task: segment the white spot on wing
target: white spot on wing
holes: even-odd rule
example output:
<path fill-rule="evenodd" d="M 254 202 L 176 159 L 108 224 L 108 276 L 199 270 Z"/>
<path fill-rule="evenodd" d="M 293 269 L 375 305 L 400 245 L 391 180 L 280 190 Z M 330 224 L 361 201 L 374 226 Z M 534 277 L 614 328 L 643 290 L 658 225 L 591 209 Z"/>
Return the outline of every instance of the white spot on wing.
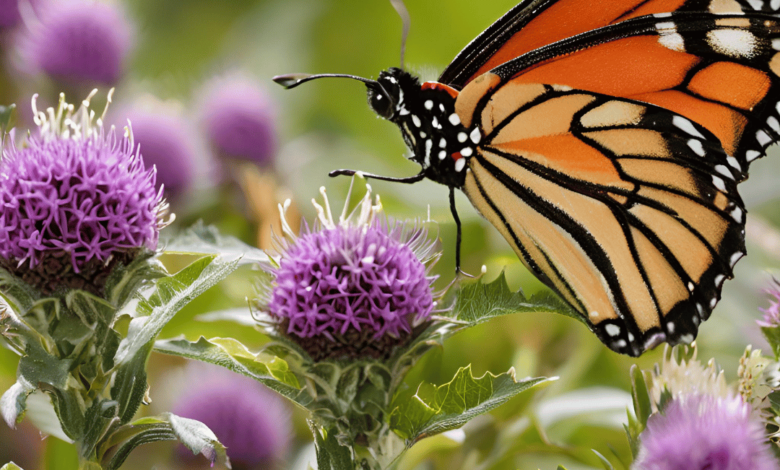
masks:
<path fill-rule="evenodd" d="M 687 334 L 680 336 L 680 341 L 684 343 L 689 344 L 694 340 L 694 336 L 691 334 Z"/>
<path fill-rule="evenodd" d="M 675 326 L 673 322 L 668 322 L 667 325 L 667 329 L 670 334 L 671 334 L 674 332 L 675 328 Z"/>
<path fill-rule="evenodd" d="M 763 0 L 748 0 L 748 2 L 753 9 L 757 10 L 761 10 L 764 4 Z"/>
<path fill-rule="evenodd" d="M 772 142 L 772 138 L 763 130 L 759 130 L 756 134 L 756 138 L 760 145 L 764 147 L 768 145 Z"/>
<path fill-rule="evenodd" d="M 655 25 L 657 30 L 671 30 L 676 29 L 675 23 L 673 22 L 661 22 L 663 23 L 658 23 Z"/>
<path fill-rule="evenodd" d="M 679 52 L 685 52 L 684 38 L 680 34 L 676 33 L 663 33 L 658 36 L 658 41 L 660 44 L 668 49 Z"/>
<path fill-rule="evenodd" d="M 434 105 L 433 101 L 429 100 L 426 100 L 424 104 L 424 106 L 427 110 L 431 110 L 432 109 Z"/>
<path fill-rule="evenodd" d="M 478 144 L 480 142 L 481 138 L 481 132 L 479 128 L 475 128 L 470 134 L 470 138 L 474 144 Z"/>
<path fill-rule="evenodd" d="M 692 292 L 694 291 L 695 286 L 692 282 L 688 282 L 688 284 L 687 286 L 689 291 Z"/>
<path fill-rule="evenodd" d="M 456 114 L 454 113 L 450 115 L 448 119 L 449 121 L 453 126 L 458 125 L 461 123 L 459 116 Z"/>
<path fill-rule="evenodd" d="M 748 162 L 751 162 L 761 156 L 761 153 L 757 151 L 753 150 L 748 150 L 745 155 Z"/>
<path fill-rule="evenodd" d="M 447 152 L 443 150 L 439 152 L 438 156 L 440 160 L 444 160 L 446 158 L 447 154 Z"/>
<path fill-rule="evenodd" d="M 767 123 L 775 132 L 780 133 L 780 123 L 774 116 L 770 116 L 767 120 Z"/>
<path fill-rule="evenodd" d="M 416 127 L 420 127 L 421 125 L 421 120 L 416 115 L 412 115 L 412 120 L 414 124 Z"/>
<path fill-rule="evenodd" d="M 464 132 L 459 132 L 457 136 L 458 141 L 462 143 L 466 141 L 468 138 L 467 134 Z"/>
<path fill-rule="evenodd" d="M 732 210 L 731 215 L 734 220 L 738 223 L 742 223 L 743 219 L 743 212 L 741 208 L 737 206 Z"/>
<path fill-rule="evenodd" d="M 667 18 L 672 16 L 673 15 L 669 12 L 663 12 L 665 13 L 660 13 L 654 14 L 652 15 L 656 18 Z"/>
<path fill-rule="evenodd" d="M 732 156 L 728 155 L 730 156 L 727 156 L 727 161 L 730 166 L 741 172 L 742 171 L 741 166 L 738 161 L 737 159 Z"/>
<path fill-rule="evenodd" d="M 724 282 L 725 278 L 726 277 L 722 274 L 720 274 L 715 277 L 714 282 L 717 287 L 720 287 L 723 282 Z"/>
<path fill-rule="evenodd" d="M 757 39 L 755 35 L 749 31 L 740 29 L 720 29 L 718 30 L 712 30 L 707 33 L 707 39 L 710 46 L 716 51 L 729 56 L 739 58 L 750 58 L 754 57 L 757 45 Z"/>
<path fill-rule="evenodd" d="M 692 139 L 688 140 L 687 145 L 698 155 L 702 157 L 706 155 L 705 149 L 704 149 L 701 141 L 695 139 Z"/>
<path fill-rule="evenodd" d="M 462 159 L 458 159 L 455 163 L 455 169 L 457 172 L 461 172 L 465 167 L 466 163 L 466 159 L 464 158 L 460 158 Z"/>
<path fill-rule="evenodd" d="M 605 330 L 609 336 L 618 336 L 620 333 L 620 327 L 614 324 L 609 324 L 605 325 Z"/>
<path fill-rule="evenodd" d="M 734 179 L 733 176 L 726 166 L 722 165 L 716 165 L 715 168 L 716 171 L 721 174 L 732 180 Z"/>
<path fill-rule="evenodd" d="M 730 266 L 733 268 L 738 261 L 744 256 L 744 253 L 740 252 L 735 252 L 731 257 L 730 262 Z"/>
<path fill-rule="evenodd" d="M 460 152 L 464 157 L 470 157 L 473 153 L 473 152 L 472 148 L 468 147 L 464 147 Z"/>
<path fill-rule="evenodd" d="M 726 190 L 725 184 L 722 178 L 713 175 L 712 179 L 713 181 L 714 186 L 719 190 L 723 192 L 727 191 Z"/>
<path fill-rule="evenodd" d="M 439 147 L 444 148 L 446 148 L 447 141 L 446 140 L 444 137 L 442 137 L 439 142 Z"/>
<path fill-rule="evenodd" d="M 780 50 L 780 38 L 774 38 L 771 43 L 774 50 Z"/>
<path fill-rule="evenodd" d="M 591 319 L 595 319 L 598 318 L 599 315 L 598 312 L 594 311 L 591 311 L 589 315 Z"/>
<path fill-rule="evenodd" d="M 705 140 L 705 138 L 693 125 L 689 120 L 681 116 L 674 116 L 672 120 L 673 125 L 677 127 L 687 133 L 695 137 Z"/>

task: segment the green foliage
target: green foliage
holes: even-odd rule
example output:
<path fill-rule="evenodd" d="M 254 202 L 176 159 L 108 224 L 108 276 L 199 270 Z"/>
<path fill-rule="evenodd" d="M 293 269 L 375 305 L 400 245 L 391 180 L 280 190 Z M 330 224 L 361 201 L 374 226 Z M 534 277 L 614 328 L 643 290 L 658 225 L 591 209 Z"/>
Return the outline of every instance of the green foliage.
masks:
<path fill-rule="evenodd" d="M 12 462 L 10 462 L 0 467 L 0 470 L 22 470 L 21 467 L 18 466 Z"/>
<path fill-rule="evenodd" d="M 628 414 L 628 424 L 624 426 L 629 442 L 632 454 L 635 459 L 637 457 L 640 442 L 639 437 L 646 427 L 649 418 L 653 411 L 652 409 L 650 393 L 643 373 L 635 364 L 630 368 L 630 373 L 632 388 L 633 414 L 629 409 Z"/>
<path fill-rule="evenodd" d="M 762 326 L 761 330 L 764 336 L 771 347 L 775 358 L 775 360 L 780 360 L 780 326 Z"/>
<path fill-rule="evenodd" d="M 392 402 L 389 422 L 392 429 L 406 440 L 410 446 L 420 439 L 461 427 L 468 421 L 497 407 L 516 395 L 533 387 L 549 381 L 549 379 L 540 378 L 517 381 L 512 370 L 497 376 L 487 373 L 477 379 L 473 377 L 470 366 L 459 369 L 451 382 L 437 387 L 426 383 L 421 384 L 416 393 L 411 399 L 403 394 L 397 395 Z"/>
<path fill-rule="evenodd" d="M 5 134 L 7 130 L 13 127 L 13 123 L 12 118 L 14 117 L 15 103 L 8 106 L 4 106 L 0 105 L 0 143 L 2 143 L 4 139 Z"/>
<path fill-rule="evenodd" d="M 146 399 L 148 389 L 146 367 L 156 337 L 179 310 L 236 269 L 241 261 L 240 242 L 215 235 L 213 230 L 200 226 L 185 236 L 193 242 L 193 233 L 206 234 L 197 238 L 194 248 L 187 249 L 186 241 L 173 243 L 184 253 L 197 254 L 199 249 L 208 253 L 174 274 L 168 274 L 153 252 L 141 253 L 130 265 L 117 267 L 108 277 L 104 299 L 80 290 L 59 291 L 55 296 L 42 298 L 28 286 L 4 270 L 0 270 L 0 294 L 7 305 L 0 313 L 0 331 L 8 343 L 20 356 L 16 382 L 0 398 L 0 413 L 12 428 L 24 415 L 29 395 L 38 389 L 48 395 L 64 434 L 76 444 L 81 468 L 99 469 L 102 462 L 112 468 L 118 468 L 132 449 L 144 443 L 165 439 L 181 440 L 197 453 L 202 453 L 212 459 L 226 461 L 224 449 L 205 425 L 171 415 L 156 418 L 152 426 L 135 427 L 128 424 Z M 219 254 L 219 248 L 211 243 L 226 243 L 226 254 Z M 292 375 L 279 372 L 278 376 L 289 381 Z M 272 367 L 276 374 L 282 366 L 277 361 Z M 247 248 L 247 252 L 257 255 L 257 249 Z"/>
<path fill-rule="evenodd" d="M 316 454 L 318 470 L 354 470 L 355 466 L 353 462 L 353 458 L 349 447 L 341 445 L 336 437 L 334 432 L 330 432 L 323 428 L 317 426 L 310 422 L 315 441 Z"/>
<path fill-rule="evenodd" d="M 155 343 L 155 351 L 166 354 L 175 355 L 220 366 L 258 381 L 303 407 L 309 406 L 313 399 L 305 390 L 301 390 L 301 385 L 296 375 L 291 371 L 286 361 L 282 358 L 258 354 L 253 354 L 242 344 L 232 338 L 215 338 L 207 339 L 202 337 L 196 342 L 191 342 L 183 339 L 161 340 Z"/>

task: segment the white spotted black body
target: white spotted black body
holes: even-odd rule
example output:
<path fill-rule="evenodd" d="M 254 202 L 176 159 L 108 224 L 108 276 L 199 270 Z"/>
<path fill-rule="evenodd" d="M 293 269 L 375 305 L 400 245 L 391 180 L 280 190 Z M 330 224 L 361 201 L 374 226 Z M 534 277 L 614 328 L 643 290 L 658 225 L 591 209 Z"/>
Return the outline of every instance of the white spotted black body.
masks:
<path fill-rule="evenodd" d="M 399 128 L 408 147 L 413 152 L 409 159 L 420 164 L 426 177 L 441 184 L 451 187 L 462 188 L 468 169 L 468 159 L 476 153 L 476 147 L 482 137 L 480 129 L 475 126 L 472 130 L 464 127 L 455 111 L 455 91 L 437 83 L 428 82 L 421 85 L 418 79 L 409 73 L 397 68 L 392 68 L 386 71 L 381 72 L 377 82 L 382 87 L 369 86 L 368 97 L 369 104 L 378 115 L 396 124 Z"/>

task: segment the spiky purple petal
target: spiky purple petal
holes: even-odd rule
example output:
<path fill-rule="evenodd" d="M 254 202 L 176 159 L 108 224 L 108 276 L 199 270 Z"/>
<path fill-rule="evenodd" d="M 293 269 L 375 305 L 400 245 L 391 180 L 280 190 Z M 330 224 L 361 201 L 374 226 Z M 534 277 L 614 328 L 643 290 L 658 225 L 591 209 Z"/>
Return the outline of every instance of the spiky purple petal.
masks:
<path fill-rule="evenodd" d="M 690 395 L 674 399 L 660 412 L 649 417 L 647 429 L 640 435 L 641 448 L 633 470 L 774 470 L 778 468 L 778 463 L 771 453 L 766 441 L 765 430 L 761 420 L 753 418 L 751 406 L 743 402 L 740 397 L 724 398 L 705 395 Z"/>

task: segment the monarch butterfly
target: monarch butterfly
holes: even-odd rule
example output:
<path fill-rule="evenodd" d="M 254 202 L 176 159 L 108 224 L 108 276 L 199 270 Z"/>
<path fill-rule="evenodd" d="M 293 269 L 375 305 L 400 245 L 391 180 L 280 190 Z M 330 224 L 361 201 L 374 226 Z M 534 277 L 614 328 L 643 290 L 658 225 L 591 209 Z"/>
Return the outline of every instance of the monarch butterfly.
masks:
<path fill-rule="evenodd" d="M 747 178 L 748 165 L 780 137 L 780 19 L 770 14 L 780 2 L 755 0 L 614 0 L 594 3 L 582 0 L 534 0 L 517 5 L 465 47 L 435 82 L 422 82 L 401 67 L 382 71 L 376 81 L 348 75 L 285 75 L 274 78 L 288 89 L 315 78 L 337 76 L 358 79 L 367 85 L 369 105 L 378 115 L 397 124 L 421 171 L 411 178 L 365 176 L 410 184 L 427 178 L 450 187 L 450 204 L 458 229 L 458 257 L 460 245 L 460 225 L 454 203 L 454 189 L 462 189 L 476 209 L 499 230 L 523 262 L 536 276 L 568 302 L 610 349 L 635 357 L 660 343 L 690 343 L 719 300 L 724 279 L 731 278 L 733 265 L 744 255 L 745 209 L 736 185 Z M 356 173 L 351 170 L 336 170 L 331 175 Z"/>

